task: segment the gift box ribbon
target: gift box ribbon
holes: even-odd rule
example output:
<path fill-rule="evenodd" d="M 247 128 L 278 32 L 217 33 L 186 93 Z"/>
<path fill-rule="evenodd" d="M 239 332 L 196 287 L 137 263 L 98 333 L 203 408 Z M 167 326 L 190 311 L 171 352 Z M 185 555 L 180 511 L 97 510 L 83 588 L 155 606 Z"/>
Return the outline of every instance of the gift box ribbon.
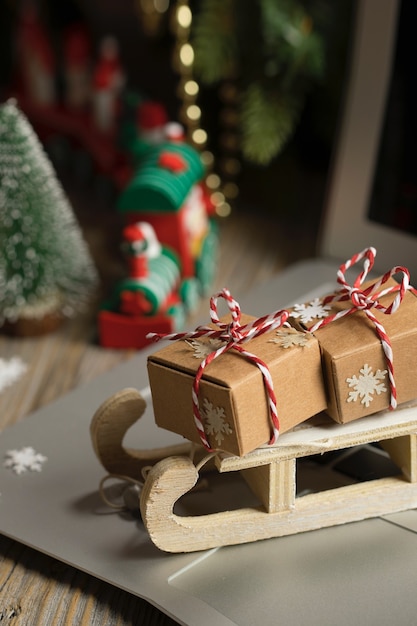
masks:
<path fill-rule="evenodd" d="M 206 326 L 200 326 L 194 331 L 190 332 L 166 334 L 149 333 L 146 338 L 156 341 L 163 339 L 167 340 L 194 339 L 204 337 L 218 339 L 226 343 L 212 352 L 202 360 L 195 376 L 193 384 L 192 397 L 194 421 L 202 444 L 209 452 L 213 451 L 205 435 L 204 426 L 200 411 L 198 397 L 200 382 L 206 367 L 219 356 L 232 349 L 240 353 L 257 366 L 262 374 L 265 388 L 267 395 L 269 412 L 272 428 L 269 444 L 274 444 L 279 435 L 279 422 L 276 399 L 271 375 L 267 364 L 256 355 L 246 350 L 242 345 L 256 337 L 280 327 L 287 321 L 289 314 L 286 310 L 280 310 L 252 321 L 245 325 L 240 324 L 241 315 L 240 306 L 227 289 L 225 288 L 210 298 L 210 316 L 212 323 L 216 325 L 217 329 Z M 223 298 L 226 302 L 232 318 L 230 323 L 221 322 L 218 315 L 217 304 L 219 298 Z"/>
<path fill-rule="evenodd" d="M 342 317 L 352 314 L 361 310 L 373 324 L 382 346 L 386 360 L 390 387 L 390 410 L 397 408 L 397 393 L 394 375 L 393 353 L 390 339 L 381 323 L 373 314 L 372 309 L 379 311 L 386 315 L 390 315 L 396 312 L 400 306 L 406 292 L 410 291 L 417 296 L 417 291 L 409 284 L 410 276 L 408 269 L 402 266 L 396 266 L 387 272 L 377 280 L 362 290 L 361 286 L 374 264 L 376 253 L 375 248 L 370 247 L 357 254 L 340 266 L 337 275 L 337 282 L 343 286 L 339 291 L 326 297 L 322 300 L 323 306 L 336 302 L 351 301 L 352 307 L 341 310 L 317 322 L 309 331 L 313 332 Z M 347 270 L 363 259 L 363 269 L 357 276 L 351 286 L 347 281 L 345 275 Z M 394 286 L 383 288 L 384 284 L 396 274 L 402 274 L 401 282 Z M 380 303 L 380 298 L 391 293 L 396 295 L 387 306 Z"/>

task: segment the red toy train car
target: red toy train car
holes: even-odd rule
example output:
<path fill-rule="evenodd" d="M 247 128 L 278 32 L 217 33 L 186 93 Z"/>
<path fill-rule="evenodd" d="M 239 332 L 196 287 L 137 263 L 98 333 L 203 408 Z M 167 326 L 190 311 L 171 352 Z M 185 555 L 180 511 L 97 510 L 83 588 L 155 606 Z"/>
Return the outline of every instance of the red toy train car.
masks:
<path fill-rule="evenodd" d="M 128 276 L 117 284 L 111 296 L 99 313 L 99 338 L 102 346 L 118 348 L 141 348 L 147 344 L 146 336 L 148 332 L 172 332 L 182 328 L 186 314 L 194 309 L 201 296 L 210 290 L 216 267 L 218 237 L 215 223 L 212 216 L 213 208 L 203 183 L 204 169 L 199 153 L 188 144 L 181 142 L 166 142 L 150 148 L 141 161 L 138 171 L 120 196 L 118 205 L 126 224 L 123 234 L 125 251 L 129 266 Z"/>

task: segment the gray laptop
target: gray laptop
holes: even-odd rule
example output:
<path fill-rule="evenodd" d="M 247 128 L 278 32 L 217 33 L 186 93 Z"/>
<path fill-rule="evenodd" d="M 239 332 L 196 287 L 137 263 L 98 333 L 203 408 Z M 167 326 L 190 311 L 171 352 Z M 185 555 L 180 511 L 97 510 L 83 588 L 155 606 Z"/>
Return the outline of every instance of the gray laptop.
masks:
<path fill-rule="evenodd" d="M 0 458 L 9 450 L 29 445 L 49 458 L 42 471 L 19 476 L 0 467 L 0 532 L 146 600 L 182 624 L 192 626 L 260 625 L 308 625 L 389 624 L 412 625 L 416 624 L 417 512 L 411 511 L 282 538 L 188 554 L 171 555 L 160 552 L 149 539 L 139 519 L 110 512 L 99 499 L 98 484 L 105 473 L 95 457 L 89 439 L 89 426 L 93 413 L 107 397 L 125 387 L 137 387 L 149 399 L 145 350 L 129 361 L 3 432 L 0 439 Z M 370 244 L 377 248 L 377 270 L 383 271 L 396 264 L 404 264 L 417 276 L 416 236 L 368 218 L 370 202 L 390 79 L 398 2 L 394 0 L 360 0 L 351 81 L 338 152 L 335 158 L 318 259 L 297 264 L 239 300 L 243 309 L 256 315 L 333 290 L 338 264 Z M 336 471 L 354 480 L 364 480 L 370 464 L 382 462 L 381 472 L 392 471 L 381 454 L 365 448 L 365 462 L 349 463 L 349 458 L 323 459 L 321 468 L 330 476 Z M 151 408 L 129 434 L 128 445 L 137 448 L 157 447 L 178 441 L 175 435 L 155 428 Z"/>

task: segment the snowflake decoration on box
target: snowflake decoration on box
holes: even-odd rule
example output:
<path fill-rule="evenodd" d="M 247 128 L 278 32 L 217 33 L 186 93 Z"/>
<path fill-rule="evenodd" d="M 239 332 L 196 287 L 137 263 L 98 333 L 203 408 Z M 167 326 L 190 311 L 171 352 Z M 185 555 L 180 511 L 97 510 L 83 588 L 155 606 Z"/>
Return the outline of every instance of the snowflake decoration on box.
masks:
<path fill-rule="evenodd" d="M 365 364 L 360 370 L 359 376 L 353 375 L 352 377 L 345 379 L 349 387 L 354 388 L 349 393 L 347 400 L 349 402 L 355 402 L 360 398 L 361 403 L 368 407 L 374 398 L 374 394 L 379 395 L 387 390 L 384 380 L 388 370 L 382 370 L 378 369 L 374 373 L 372 367 L 367 364 Z"/>
<path fill-rule="evenodd" d="M 286 349 L 296 347 L 296 346 L 303 347 L 309 344 L 310 340 L 310 336 L 305 333 L 301 333 L 294 329 L 288 329 L 284 330 L 276 330 L 276 337 L 268 341 L 270 343 L 275 343 Z"/>
<path fill-rule="evenodd" d="M 293 310 L 290 315 L 294 318 L 300 318 L 302 323 L 307 323 L 313 321 L 314 319 L 327 317 L 331 308 L 329 305 L 323 305 L 322 301 L 318 298 L 316 298 L 310 302 L 306 304 L 296 304 Z"/>
<path fill-rule="evenodd" d="M 22 447 L 24 448 L 9 450 L 6 454 L 6 458 L 3 465 L 7 468 L 10 469 L 19 475 L 29 471 L 40 472 L 42 469 L 42 465 L 47 461 L 47 457 L 35 451 L 33 447 Z"/>
<path fill-rule="evenodd" d="M 214 435 L 216 442 L 220 446 L 226 435 L 230 435 L 233 432 L 226 419 L 223 407 L 216 407 L 204 397 L 203 404 L 203 410 L 205 421 L 206 431 L 208 435 Z"/>
<path fill-rule="evenodd" d="M 27 368 L 26 364 L 18 357 L 12 357 L 11 359 L 7 360 L 0 358 L 0 392 L 15 382 L 26 372 Z"/>
<path fill-rule="evenodd" d="M 212 339 L 212 338 L 205 342 L 197 339 L 187 340 L 186 342 L 194 351 L 194 357 L 202 360 L 222 346 L 224 345 L 224 342 L 218 339 Z"/>

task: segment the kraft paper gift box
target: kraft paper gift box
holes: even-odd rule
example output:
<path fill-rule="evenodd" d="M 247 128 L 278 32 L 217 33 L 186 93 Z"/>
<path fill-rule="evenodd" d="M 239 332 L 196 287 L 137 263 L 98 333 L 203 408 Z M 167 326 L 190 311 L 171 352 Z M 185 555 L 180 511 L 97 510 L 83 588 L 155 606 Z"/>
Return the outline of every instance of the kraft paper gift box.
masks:
<path fill-rule="evenodd" d="M 357 310 L 351 314 L 332 321 L 313 332 L 319 342 L 322 355 L 323 369 L 328 395 L 328 405 L 326 413 L 339 423 L 346 423 L 389 408 L 391 395 L 387 358 L 374 324 L 363 311 Z M 407 291 L 399 307 L 393 314 L 385 314 L 372 308 L 372 313 L 383 327 L 391 343 L 393 354 L 394 378 L 398 404 L 417 398 L 417 298 L 411 291 Z M 323 307 L 323 300 L 317 299 L 311 302 L 296 306 L 290 312 L 289 322 L 296 328 L 309 330 L 322 319 L 344 309 L 352 308 L 352 302 L 334 302 Z M 388 306 L 394 300 L 395 292 L 378 298 L 381 305 Z M 399 284 L 390 277 L 381 289 L 385 289 Z M 362 290 L 376 281 L 368 281 L 361 286 Z"/>
<path fill-rule="evenodd" d="M 261 372 L 257 366 L 232 348 L 218 357 L 205 368 L 200 384 L 199 405 L 206 437 L 211 447 L 241 456 L 268 442 L 271 435 L 271 424 L 265 387 Z M 261 358 L 267 365 L 273 380 L 281 434 L 326 408 L 326 401 L 318 341 L 314 337 L 290 328 L 282 327 L 252 339 L 243 345 L 245 349 Z M 206 337 L 196 340 L 181 340 L 170 343 L 148 358 L 148 370 L 156 425 L 181 435 L 191 441 L 200 443 L 200 438 L 193 418 L 192 392 L 193 382 L 198 368 L 206 353 L 211 352 L 216 348 Z M 256 318 L 242 315 L 242 324 Z"/>

